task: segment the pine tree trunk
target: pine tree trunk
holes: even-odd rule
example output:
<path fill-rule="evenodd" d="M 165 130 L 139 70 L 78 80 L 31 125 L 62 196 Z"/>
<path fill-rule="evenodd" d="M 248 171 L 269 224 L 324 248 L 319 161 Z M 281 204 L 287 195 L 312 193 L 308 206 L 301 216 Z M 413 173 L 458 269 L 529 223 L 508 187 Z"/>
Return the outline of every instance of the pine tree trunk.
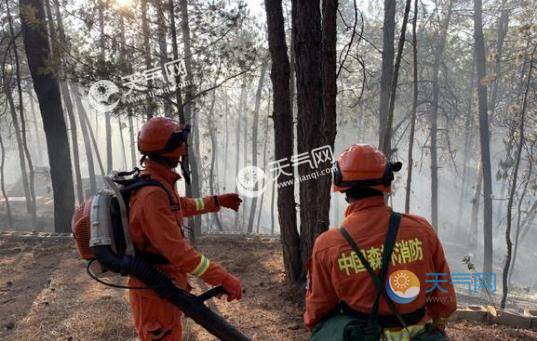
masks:
<path fill-rule="evenodd" d="M 403 19 L 400 34 L 397 53 L 393 71 L 392 83 L 391 86 L 389 103 L 383 135 L 381 138 L 383 142 L 381 149 L 388 158 L 389 160 L 392 152 L 391 142 L 393 133 L 393 121 L 398 81 L 398 77 L 405 43 L 406 29 L 411 4 L 411 0 L 406 0 Z"/>
<path fill-rule="evenodd" d="M 472 205 L 470 229 L 471 233 L 471 245 L 474 250 L 477 250 L 478 244 L 477 238 L 479 233 L 478 224 L 478 218 L 479 210 L 481 199 L 482 188 L 483 178 L 483 172 L 481 162 L 479 162 L 476 175 L 476 179 L 475 192 L 474 197 L 472 201 Z"/>
<path fill-rule="evenodd" d="M 431 222 L 433 227 L 437 232 L 438 226 L 438 150 L 437 143 L 438 121 L 438 117 L 440 90 L 439 74 L 442 63 L 446 38 L 452 12 L 453 1 L 450 0 L 448 6 L 446 17 L 441 25 L 441 31 L 439 36 L 435 40 L 437 45 L 434 51 L 434 56 L 432 82 L 432 105 L 430 119 L 430 126 L 431 146 L 430 150 L 431 160 Z"/>
<path fill-rule="evenodd" d="M 84 143 L 86 158 L 88 166 L 88 171 L 90 183 L 90 195 L 93 195 L 97 193 L 97 185 L 96 181 L 95 168 L 93 156 L 89 134 L 88 127 L 84 118 L 86 115 L 79 93 L 75 93 L 75 100 L 77 108 L 77 115 L 81 130 Z"/>
<path fill-rule="evenodd" d="M 9 202 L 9 198 L 7 194 L 5 183 L 5 177 L 4 173 L 5 165 L 5 147 L 3 141 L 3 137 L 0 131 L 0 150 L 1 154 L 0 163 L 0 187 L 4 201 L 5 206 L 6 210 L 7 222 L 7 229 L 14 229 L 12 216 L 11 211 L 11 207 Z"/>
<path fill-rule="evenodd" d="M 141 0 L 141 16 L 142 24 L 143 46 L 144 60 L 146 69 L 151 69 L 152 65 L 150 38 L 151 34 L 147 15 L 148 7 L 148 0 Z M 152 80 L 147 81 L 148 91 L 146 95 L 146 104 L 145 106 L 146 116 L 148 120 L 153 116 L 153 110 L 155 109 L 155 105 L 152 98 L 153 84 Z"/>
<path fill-rule="evenodd" d="M 537 45 L 536 45 L 531 55 L 529 68 L 523 103 L 520 115 L 519 128 L 519 142 L 517 148 L 514 167 L 512 177 L 512 183 L 511 185 L 507 208 L 507 225 L 505 233 L 507 252 L 502 278 L 503 286 L 501 304 L 501 308 L 505 309 L 509 286 L 508 281 L 508 276 L 511 263 L 512 251 L 511 231 L 512 225 L 512 209 L 517 189 L 518 174 L 520 166 L 522 151 L 525 141 L 525 116 L 527 108 L 528 94 L 529 94 L 532 77 L 533 65 L 533 60 Z"/>
<path fill-rule="evenodd" d="M 267 19 L 267 23 L 269 50 L 272 60 L 270 73 L 273 90 L 273 113 L 275 146 L 274 159 L 278 160 L 291 157 L 293 153 L 293 119 L 290 98 L 290 67 L 288 58 L 282 7 L 282 0 L 265 0 L 265 8 Z M 280 235 L 283 253 L 285 271 L 287 279 L 290 283 L 298 283 L 303 270 L 304 265 L 301 260 L 300 249 L 300 240 L 297 229 L 296 205 L 294 195 L 294 176 L 282 174 L 278 180 L 282 182 L 291 181 L 292 185 L 278 188 L 278 217 L 280 225 Z M 273 184 L 271 212 L 274 212 L 274 189 L 277 184 Z M 271 231 L 274 234 L 274 220 L 272 220 Z"/>
<path fill-rule="evenodd" d="M 477 87 L 478 93 L 479 121 L 480 140 L 481 150 L 481 159 L 483 171 L 483 190 L 484 198 L 483 211 L 484 217 L 483 221 L 484 241 L 484 267 L 483 272 L 492 272 L 493 260 L 492 218 L 492 175 L 490 149 L 490 136 L 489 119 L 487 105 L 487 86 L 485 82 L 486 72 L 486 57 L 484 37 L 483 33 L 482 4 L 482 0 L 474 0 L 474 23 L 475 57 L 476 69 L 478 77 Z"/>
<path fill-rule="evenodd" d="M 474 127 L 473 113 L 472 110 L 475 75 L 475 67 L 472 65 L 472 73 L 469 80 L 467 94 L 468 92 L 468 105 L 466 113 L 464 136 L 463 163 L 462 170 L 461 188 L 458 207 L 457 221 L 456 226 L 461 226 L 461 220 L 465 215 L 465 209 L 466 205 L 464 204 L 468 193 L 467 186 L 468 188 L 467 178 L 469 175 L 468 168 L 468 164 L 473 143 L 473 136 L 472 131 Z"/>
<path fill-rule="evenodd" d="M 37 26 L 22 14 L 22 28 L 26 53 L 35 91 L 37 95 L 41 111 L 44 128 L 46 134 L 54 200 L 54 220 L 56 232 L 70 232 L 70 223 L 74 207 L 74 194 L 68 136 L 61 105 L 61 99 L 58 81 L 55 75 L 49 72 L 43 72 L 51 55 L 47 39 L 48 33 L 45 25 Z M 28 13 L 28 9 L 32 11 L 32 18 L 45 24 L 45 14 L 42 2 L 37 0 L 20 0 L 19 4 L 22 13 Z"/>
<path fill-rule="evenodd" d="M 296 63 L 297 97 L 297 150 L 298 154 L 304 153 L 309 154 L 313 149 L 323 146 L 323 141 L 319 138 L 324 120 L 323 115 L 323 88 L 322 84 L 323 74 L 321 65 L 322 61 L 322 46 L 321 15 L 319 1 L 305 0 L 292 0 L 292 12 L 294 31 L 294 44 Z M 317 236 L 325 230 L 324 224 L 319 221 L 318 197 L 320 186 L 319 178 L 300 182 L 300 220 L 301 264 L 303 271 Z M 298 172 L 300 176 L 305 176 L 313 171 L 308 163 L 298 165 Z M 305 272 L 301 276 L 305 280 Z M 281 145 L 281 140 L 276 143 Z"/>
<path fill-rule="evenodd" d="M 266 116 L 264 124 L 263 153 L 263 169 L 266 170 L 267 168 L 267 154 L 268 140 L 269 122 L 270 112 L 267 112 L 267 116 Z M 257 233 L 259 233 L 260 222 L 263 211 L 263 205 L 266 191 L 266 187 L 262 194 L 261 193 L 261 198 L 257 218 Z M 270 111 L 271 105 L 270 90 L 269 95 L 267 107 Z M 265 183 L 263 183 L 262 187 L 265 187 Z M 264 178 L 263 181 L 267 181 Z"/>
<path fill-rule="evenodd" d="M 321 42 L 322 58 L 321 70 L 322 74 L 322 89 L 323 109 L 321 121 L 321 146 L 329 146 L 333 153 L 336 134 L 336 98 L 337 94 L 336 71 L 337 53 L 336 49 L 337 39 L 337 22 L 338 0 L 322 0 L 322 38 Z M 329 226 L 330 216 L 331 185 L 332 177 L 325 174 L 318 179 L 318 192 L 317 196 L 318 200 L 316 206 L 318 210 L 317 222 L 324 222 L 324 225 L 319 224 L 318 226 Z M 317 163 L 317 170 L 331 169 L 333 160 L 328 158 L 322 162 Z M 316 233 L 324 232 L 319 229 Z"/>
<path fill-rule="evenodd" d="M 26 169 L 23 167 L 23 177 L 27 177 L 29 195 L 30 202 L 28 207 L 28 197 L 27 200 L 27 208 L 32 220 L 32 225 L 37 229 L 37 212 L 34 181 L 34 169 L 31 156 L 28 147 L 26 132 L 26 122 L 24 113 L 23 92 L 22 94 L 21 80 L 20 63 L 13 22 L 8 2 L 6 1 L 6 10 L 10 32 L 10 36 L 14 39 L 13 43 L 14 47 L 13 51 L 15 60 L 16 74 L 16 82 L 18 94 L 20 117 L 20 130 L 19 132 L 21 139 L 16 141 L 21 143 L 18 147 L 22 149 L 22 154 L 28 164 L 28 173 L 26 173 Z M 9 92 L 8 97 L 9 106 L 11 107 L 11 114 L 16 116 L 16 111 L 10 88 L 5 91 Z"/>
<path fill-rule="evenodd" d="M 418 92 L 418 68 L 417 45 L 417 29 L 418 7 L 418 0 L 414 0 L 414 16 L 412 25 L 412 29 L 413 37 L 412 35 L 413 55 L 413 97 L 409 137 L 408 159 L 405 204 L 405 213 L 408 214 L 410 210 L 410 199 L 412 184 L 413 160 L 413 150 L 415 134 L 415 128 L 417 112 Z"/>
<path fill-rule="evenodd" d="M 105 126 L 106 148 L 106 170 L 107 174 L 110 174 L 113 168 L 113 153 L 112 140 L 111 117 L 111 113 L 105 111 Z M 100 34 L 99 47 L 100 50 L 99 55 L 99 60 L 100 68 L 104 68 L 104 66 L 106 55 L 105 34 L 104 31 L 104 6 L 103 0 L 99 0 L 98 5 L 98 21 Z M 98 134 L 98 120 L 95 126 Z"/>
<path fill-rule="evenodd" d="M 258 141 L 258 135 L 259 115 L 262 92 L 264 85 L 264 81 L 266 72 L 268 65 L 268 61 L 264 61 L 262 67 L 257 89 L 255 101 L 254 114 L 252 125 L 252 166 L 257 167 Z M 257 204 L 257 197 L 253 197 L 251 201 L 250 212 L 248 222 L 247 232 L 252 233 L 253 229 L 253 225 L 256 212 Z"/>
<path fill-rule="evenodd" d="M 241 88 L 239 98 L 239 107 L 237 111 L 237 115 L 238 119 L 237 118 L 236 132 L 235 149 L 236 153 L 235 158 L 235 174 L 237 175 L 240 169 L 240 147 L 241 123 L 240 114 L 242 109 L 245 96 L 245 85 L 244 81 L 241 85 Z M 239 217 L 240 217 L 239 213 L 236 213 L 234 219 L 234 225 L 236 229 L 239 228 Z M 234 191 L 237 192 L 238 190 L 237 183 L 235 180 L 235 187 Z"/>
<path fill-rule="evenodd" d="M 384 0 L 384 16 L 383 33 L 382 64 L 380 84 L 379 107 L 379 149 L 383 146 L 384 142 L 383 140 L 387 122 L 393 73 L 395 50 L 394 46 L 395 34 L 395 24 L 396 2 L 395 0 Z"/>
<path fill-rule="evenodd" d="M 3 77 L 4 81 L 3 87 L 4 91 L 8 104 L 11 117 L 16 140 L 17 147 L 19 160 L 20 170 L 20 174 L 23 186 L 26 203 L 26 210 L 28 214 L 32 214 L 33 208 L 33 204 L 30 187 L 30 181 L 29 181 L 26 163 L 26 159 L 23 146 L 21 129 L 19 123 L 19 118 L 17 114 L 10 86 L 6 81 L 6 77 Z"/>
<path fill-rule="evenodd" d="M 229 157 L 228 156 L 229 138 L 228 121 L 229 111 L 229 107 L 227 90 L 224 86 L 224 115 L 225 125 L 224 129 L 225 129 L 224 133 L 225 135 L 224 140 L 225 138 L 224 147 L 224 167 L 223 169 L 227 171 L 228 169 L 228 161 Z M 226 191 L 226 183 L 227 173 L 223 172 L 222 182 L 223 184 L 223 190 Z"/>
<path fill-rule="evenodd" d="M 209 170 L 209 189 L 210 195 L 215 195 L 215 182 L 214 184 L 215 176 L 215 169 L 217 150 L 218 146 L 217 139 L 217 133 L 213 117 L 214 117 L 216 100 L 216 90 L 213 90 L 213 95 L 210 106 L 208 118 L 208 128 L 210 137 L 211 145 L 211 158 Z M 221 223 L 218 217 L 218 212 L 214 212 L 213 216 L 217 225 L 218 230 L 223 231 Z M 211 228 L 210 224 L 207 228 Z"/>
<path fill-rule="evenodd" d="M 55 9 L 56 21 L 58 28 L 59 40 L 64 47 L 60 50 L 55 50 L 55 44 L 52 45 L 52 53 L 60 58 L 60 65 L 59 69 L 60 77 L 60 91 L 64 105 L 66 109 L 71 133 L 73 163 L 75 174 L 75 187 L 79 206 L 84 202 L 84 197 L 82 180 L 80 162 L 78 142 L 78 134 L 71 95 L 68 82 L 65 76 L 65 71 L 63 65 L 63 49 L 68 49 L 67 40 L 65 34 L 64 28 L 58 1 L 55 1 Z M 52 16 L 52 11 L 50 7 L 50 1 L 48 0 L 45 3 L 48 14 L 48 18 L 51 36 L 51 39 L 55 41 L 58 39 L 56 33 Z"/>
<path fill-rule="evenodd" d="M 42 129 L 38 128 L 37 117 L 34 100 L 31 89 L 28 89 L 28 100 L 30 103 L 30 110 L 32 115 L 32 119 L 34 124 L 35 138 L 35 144 L 36 148 L 34 148 L 34 152 L 37 151 L 37 146 L 41 146 L 41 142 L 45 142 L 45 138 L 43 136 L 42 138 L 41 130 Z M 47 154 L 46 153 L 40 152 L 36 152 L 37 156 L 37 161 L 39 165 L 43 165 L 44 161 L 43 154 Z"/>
<path fill-rule="evenodd" d="M 186 72 L 186 82 L 185 101 L 183 104 L 185 119 L 188 122 L 195 118 L 192 109 L 193 105 L 192 98 L 194 91 L 194 84 L 191 46 L 188 7 L 188 0 L 180 0 L 181 26 L 183 45 L 183 50 Z M 195 141 L 188 147 L 190 147 L 188 159 L 191 175 L 191 195 L 194 197 L 200 197 L 199 175 L 197 154 L 199 150 L 199 145 Z M 193 236 L 199 236 L 201 232 L 201 221 L 197 215 L 193 220 Z M 193 126 L 193 139 L 196 139 L 199 133 L 199 129 L 195 126 Z"/>

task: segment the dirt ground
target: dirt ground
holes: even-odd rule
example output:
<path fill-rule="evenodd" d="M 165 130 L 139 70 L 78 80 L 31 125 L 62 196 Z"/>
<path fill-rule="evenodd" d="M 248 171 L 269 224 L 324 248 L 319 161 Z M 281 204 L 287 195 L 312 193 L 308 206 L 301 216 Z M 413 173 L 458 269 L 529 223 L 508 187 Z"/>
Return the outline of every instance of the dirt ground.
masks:
<path fill-rule="evenodd" d="M 0 236 L 0 340 L 135 340 L 136 336 L 132 325 L 126 291 L 106 287 L 90 279 L 86 274 L 84 263 L 78 259 L 71 240 L 5 238 Z M 232 272 L 242 278 L 246 292 L 242 301 L 229 303 L 224 300 L 216 300 L 216 309 L 233 324 L 254 340 L 308 340 L 308 332 L 303 326 L 300 298 L 291 294 L 283 284 L 284 278 L 280 247 L 277 241 L 271 240 L 219 237 L 208 237 L 201 240 L 199 248 L 212 259 L 217 260 Z M 465 321 L 450 324 L 448 334 L 453 340 L 537 340 L 537 332 Z M 215 340 L 211 336 L 188 320 L 189 340 Z"/>

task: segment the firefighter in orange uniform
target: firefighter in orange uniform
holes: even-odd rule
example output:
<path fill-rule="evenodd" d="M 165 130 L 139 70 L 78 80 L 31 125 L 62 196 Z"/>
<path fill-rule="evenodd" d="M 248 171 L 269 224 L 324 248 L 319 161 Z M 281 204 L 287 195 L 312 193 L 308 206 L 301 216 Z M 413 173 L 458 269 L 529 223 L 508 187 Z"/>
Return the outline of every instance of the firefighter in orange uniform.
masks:
<path fill-rule="evenodd" d="M 406 322 L 407 328 L 402 328 L 398 320 L 394 318 L 385 298 L 381 298 L 378 312 L 384 338 L 388 340 L 400 340 L 407 339 L 422 330 L 427 322 L 443 332 L 448 318 L 456 309 L 456 296 L 450 280 L 450 270 L 444 256 L 442 245 L 430 224 L 422 217 L 405 214 L 402 216 L 386 278 L 392 282 L 383 285 L 393 287 L 396 309 Z M 392 210 L 385 202 L 383 193 L 390 193 L 393 173 L 401 168 L 401 163 L 390 163 L 380 151 L 369 145 L 351 145 L 339 157 L 334 166 L 334 178 L 333 191 L 345 193 L 348 204 L 342 225 L 361 249 L 372 269 L 379 272 L 383 247 Z M 308 284 L 304 320 L 307 327 L 311 329 L 324 318 L 335 312 L 340 312 L 367 319 L 372 307 L 376 292 L 375 284 L 344 238 L 337 229 L 330 229 L 317 237 L 308 266 Z M 406 290 L 409 294 L 399 300 L 397 295 Z"/>
<path fill-rule="evenodd" d="M 145 122 L 138 136 L 138 148 L 143 156 L 142 161 L 145 167 L 139 176 L 160 182 L 166 189 L 154 186 L 146 186 L 135 192 L 130 199 L 130 207 L 129 224 L 132 241 L 137 251 L 171 276 L 177 285 L 186 290 L 190 290 L 187 274 L 197 276 L 210 285 L 222 285 L 227 292 L 228 301 L 239 300 L 242 294 L 241 281 L 194 249 L 184 237 L 181 225 L 182 218 L 209 212 L 217 212 L 221 206 L 238 211 L 241 200 L 237 194 L 228 194 L 198 198 L 180 197 L 175 188 L 175 183 L 182 177 L 174 171 L 180 161 L 181 156 L 187 153 L 186 137 L 189 135 L 183 130 L 183 126 L 168 118 L 156 117 Z M 130 300 L 134 322 L 141 341 L 158 340 L 182 340 L 181 311 L 169 302 L 159 298 L 152 290 L 130 290 Z M 135 287 L 144 286 L 138 279 L 130 277 L 129 285 Z"/>

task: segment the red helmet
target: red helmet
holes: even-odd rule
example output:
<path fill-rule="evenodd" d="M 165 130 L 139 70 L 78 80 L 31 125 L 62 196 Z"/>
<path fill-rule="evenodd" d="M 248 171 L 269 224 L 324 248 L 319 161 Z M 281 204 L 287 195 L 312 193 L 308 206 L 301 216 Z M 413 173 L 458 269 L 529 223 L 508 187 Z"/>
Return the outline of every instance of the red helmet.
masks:
<path fill-rule="evenodd" d="M 403 165 L 400 162 L 390 163 L 382 152 L 370 145 L 360 144 L 354 144 L 341 153 L 334 165 L 333 176 L 333 183 L 332 192 L 344 192 L 354 186 L 361 186 L 375 189 L 387 193 L 391 191 L 391 183 L 394 177 L 393 172 L 399 171 Z"/>
<path fill-rule="evenodd" d="M 183 125 L 169 118 L 161 117 L 153 117 L 144 124 L 138 134 L 138 148 L 141 154 L 146 155 L 157 155 L 168 158 L 177 159 L 187 153 L 187 141 L 190 130 L 189 124 Z"/>

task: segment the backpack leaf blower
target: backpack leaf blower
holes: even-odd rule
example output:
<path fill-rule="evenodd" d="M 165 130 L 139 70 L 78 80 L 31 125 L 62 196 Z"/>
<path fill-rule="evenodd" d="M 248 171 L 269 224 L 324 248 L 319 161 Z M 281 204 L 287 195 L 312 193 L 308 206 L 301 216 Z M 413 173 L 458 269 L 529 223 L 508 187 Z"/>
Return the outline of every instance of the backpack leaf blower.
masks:
<path fill-rule="evenodd" d="M 163 186 L 156 181 L 143 179 L 137 176 L 138 170 L 130 172 L 115 172 L 104 178 L 108 187 L 89 199 L 79 208 L 75 211 L 72 221 L 72 228 L 78 251 L 81 258 L 89 261 L 87 268 L 88 274 L 93 278 L 104 284 L 122 288 L 137 289 L 151 289 L 160 297 L 175 305 L 189 317 L 219 339 L 226 341 L 245 341 L 249 339 L 203 303 L 214 296 L 226 293 L 222 286 L 215 287 L 198 296 L 191 294 L 176 286 L 169 276 L 148 261 L 141 255 L 137 253 L 130 239 L 128 227 L 128 199 L 133 191 L 145 186 Z M 132 288 L 108 284 L 97 278 L 109 276 L 132 276 L 144 283 L 147 287 L 141 288 Z M 135 174 L 130 178 L 125 177 Z"/>

